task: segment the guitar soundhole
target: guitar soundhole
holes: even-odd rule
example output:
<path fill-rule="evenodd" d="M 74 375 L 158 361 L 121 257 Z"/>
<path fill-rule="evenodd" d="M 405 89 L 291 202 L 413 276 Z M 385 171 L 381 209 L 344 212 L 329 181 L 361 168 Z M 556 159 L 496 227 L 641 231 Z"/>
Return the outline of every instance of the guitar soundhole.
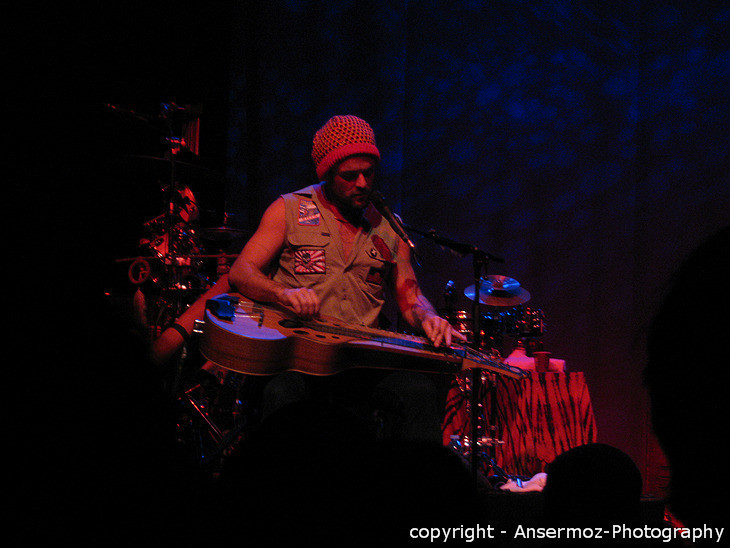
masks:
<path fill-rule="evenodd" d="M 293 329 L 297 328 L 301 328 L 303 326 L 302 322 L 296 320 L 290 319 L 283 319 L 278 322 L 282 327 Z"/>

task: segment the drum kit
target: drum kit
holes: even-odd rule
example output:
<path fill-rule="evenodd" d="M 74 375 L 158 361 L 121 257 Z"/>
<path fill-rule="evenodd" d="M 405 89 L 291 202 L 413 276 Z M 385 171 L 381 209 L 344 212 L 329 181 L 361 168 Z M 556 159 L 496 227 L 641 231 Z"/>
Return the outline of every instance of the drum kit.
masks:
<path fill-rule="evenodd" d="M 532 297 L 517 280 L 501 275 L 487 275 L 480 278 L 479 301 L 481 315 L 479 345 L 480 350 L 500 357 L 509 349 L 506 338 L 511 338 L 524 344 L 528 352 L 542 349 L 542 338 L 545 333 L 546 322 L 542 310 L 524 306 Z M 450 281 L 444 293 L 447 307 L 441 311 L 443 315 L 452 325 L 454 329 L 466 337 L 469 344 L 473 345 L 475 340 L 474 335 L 473 311 L 456 310 L 453 304 L 453 282 Z M 476 284 L 468 286 L 463 293 L 469 300 L 474 301 L 476 297 Z"/>
<path fill-rule="evenodd" d="M 505 351 L 504 342 L 507 335 L 524 343 L 529 352 L 542 349 L 542 337 L 545 332 L 545 323 L 542 310 L 524 307 L 531 298 L 531 294 L 515 279 L 502 275 L 486 275 L 490 263 L 503 263 L 504 259 L 494 255 L 470 243 L 457 241 L 442 236 L 433 229 L 425 231 L 413 226 L 403 225 L 406 230 L 413 232 L 462 257 L 471 256 L 475 283 L 464 290 L 464 294 L 472 304 L 471 310 L 460 310 L 456 308 L 456 299 L 454 281 L 448 281 L 443 294 L 444 307 L 438 312 L 450 322 L 455 329 L 465 335 L 470 346 L 478 350 L 501 357 Z"/>
<path fill-rule="evenodd" d="M 455 329 L 466 337 L 468 344 L 499 359 L 508 351 L 507 337 L 530 353 L 542 349 L 545 326 L 544 316 L 542 310 L 525 307 L 532 295 L 516 280 L 502 275 L 480 275 L 475 283 L 464 290 L 464 294 L 473 304 L 471 311 L 455 310 L 454 282 L 449 281 L 443 296 L 448 308 L 441 312 Z M 496 394 L 498 383 L 496 374 L 474 369 L 468 375 L 457 375 L 454 382 L 464 396 L 467 414 L 470 418 L 470 431 L 460 436 L 452 436 L 450 448 L 470 461 L 472 471 L 475 477 L 480 472 L 486 475 L 492 474 L 497 482 L 504 483 L 514 478 L 502 469 L 496 460 L 496 447 L 504 443 L 500 438 L 496 418 L 498 414 Z M 490 402 L 490 410 L 486 409 L 486 401 Z"/>
<path fill-rule="evenodd" d="M 115 259 L 123 278 L 122 283 L 134 293 L 131 300 L 126 297 L 129 289 L 121 289 L 123 312 L 132 316 L 136 327 L 151 344 L 227 272 L 252 232 L 228 224 L 232 216 L 219 208 L 224 191 L 222 177 L 197 163 L 199 113 L 189 107 L 162 103 L 160 115 L 150 115 L 108 104 L 104 106 L 111 112 L 134 124 L 133 140 L 155 150 L 153 155 L 128 154 L 110 159 L 115 175 L 125 187 L 132 209 L 128 215 L 134 219 L 129 228 L 138 231 L 135 249 L 126 257 Z M 242 375 L 233 372 L 216 379 L 217 374 L 201 374 L 204 365 L 202 356 L 188 347 L 196 339 L 187 340 L 164 367 L 163 390 L 177 402 L 176 431 L 181 450 L 203 466 L 212 470 L 220 463 L 219 452 L 232 446 L 237 425 L 243 421 L 239 393 L 243 388 Z"/>
<path fill-rule="evenodd" d="M 250 232 L 228 225 L 230 215 L 203 207 L 196 194 L 210 192 L 211 181 L 221 179 L 207 168 L 188 161 L 182 161 L 182 157 L 194 157 L 198 151 L 198 131 L 199 113 L 187 106 L 183 107 L 170 103 L 162 103 L 160 115 L 147 115 L 112 105 L 105 105 L 110 111 L 164 136 L 164 152 L 161 156 L 129 155 L 116 159 L 115 167 L 128 178 L 145 180 L 143 201 L 158 201 L 152 217 L 141 222 L 136 256 L 115 259 L 117 263 L 125 267 L 128 280 L 136 290 L 134 300 L 134 317 L 151 340 L 156 337 L 227 271 Z M 140 210 L 151 211 L 140 203 Z"/>
<path fill-rule="evenodd" d="M 455 241 L 437 234 L 435 230 L 424 231 L 412 226 L 404 225 L 406 229 L 433 241 L 440 246 L 462 257 L 471 256 L 474 284 L 464 289 L 464 294 L 472 303 L 471 310 L 457 310 L 454 281 L 448 281 L 443 295 L 445 306 L 440 312 L 455 328 L 465 336 L 470 347 L 500 360 L 506 352 L 505 342 L 508 335 L 524 346 L 528 354 L 542 349 L 545 322 L 542 310 L 524 307 L 532 295 L 516 280 L 507 276 L 486 274 L 490 263 L 504 263 L 503 259 L 488 252 L 471 243 Z M 460 440 L 452 440 L 457 447 L 451 447 L 469 461 L 474 479 L 480 471 L 485 474 L 491 472 L 501 481 L 505 482 L 512 478 L 496 463 L 496 447 L 504 442 L 498 438 L 496 394 L 498 384 L 497 373 L 475 368 L 467 374 L 457 375 L 455 381 L 465 398 L 467 413 L 470 418 L 470 430 Z M 492 409 L 486 410 L 486 402 L 488 393 Z"/>
<path fill-rule="evenodd" d="M 144 297 L 144 310 L 137 311 L 142 314 L 142 324 L 149 332 L 151 338 L 158 336 L 163 328 L 173 322 L 191 304 L 216 282 L 220 276 L 226 273 L 237 254 L 227 252 L 233 243 L 243 241 L 249 235 L 247 231 L 226 226 L 196 227 L 196 205 L 192 200 L 181 207 L 178 196 L 193 196 L 192 189 L 186 187 L 174 190 L 174 198 L 169 204 L 171 210 L 143 223 L 143 234 L 139 241 L 139 255 L 115 260 L 127 265 L 127 279 Z"/>

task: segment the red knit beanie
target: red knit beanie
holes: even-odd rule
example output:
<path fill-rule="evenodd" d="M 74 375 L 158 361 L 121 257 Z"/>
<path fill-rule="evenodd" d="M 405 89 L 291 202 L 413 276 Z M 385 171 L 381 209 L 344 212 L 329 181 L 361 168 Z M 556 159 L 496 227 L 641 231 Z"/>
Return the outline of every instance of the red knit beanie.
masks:
<path fill-rule="evenodd" d="M 328 120 L 322 128 L 316 132 L 313 140 L 312 157 L 315 164 L 318 177 L 321 181 L 328 171 L 336 164 L 350 156 L 358 154 L 368 154 L 380 159 L 380 154 L 376 144 L 373 130 L 367 122 L 353 115 L 337 115 Z"/>

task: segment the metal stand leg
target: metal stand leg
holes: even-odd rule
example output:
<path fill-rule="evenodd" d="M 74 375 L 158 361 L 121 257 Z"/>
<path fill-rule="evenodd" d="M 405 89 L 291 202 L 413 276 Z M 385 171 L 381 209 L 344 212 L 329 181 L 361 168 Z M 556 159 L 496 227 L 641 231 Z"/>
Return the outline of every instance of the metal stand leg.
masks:
<path fill-rule="evenodd" d="M 497 464 L 496 457 L 496 446 L 505 443 L 498 438 L 498 427 L 496 423 L 497 412 L 498 408 L 497 403 L 497 375 L 494 373 L 487 374 L 486 371 L 482 376 L 489 384 L 490 401 L 489 422 L 488 421 L 489 436 L 485 441 L 488 449 L 487 453 L 489 461 L 489 466 L 494 475 L 505 483 L 509 478 L 508 474 Z"/>
<path fill-rule="evenodd" d="M 475 482 L 477 481 L 481 463 L 479 445 L 480 433 L 480 410 L 482 407 L 480 400 L 481 371 L 477 369 L 472 369 L 470 373 L 471 379 L 469 390 L 469 396 L 470 400 L 469 405 L 470 431 L 469 441 L 470 451 L 470 461 L 472 477 Z"/>
<path fill-rule="evenodd" d="M 187 390 L 178 397 L 178 401 L 181 406 L 181 416 L 178 423 L 180 443 L 190 451 L 194 459 L 205 470 L 210 470 L 215 475 L 226 457 L 231 455 L 245 436 L 251 425 L 238 392 L 231 408 L 219 409 L 216 401 L 217 395 L 225 386 L 207 387 L 197 384 Z M 240 384 L 237 390 L 242 389 Z"/>
<path fill-rule="evenodd" d="M 481 472 L 485 477 L 491 472 L 501 484 L 513 478 L 498 465 L 496 457 L 496 447 L 505 443 L 498 438 L 498 426 L 496 422 L 498 406 L 496 401 L 497 383 L 497 378 L 496 374 L 477 369 L 472 369 L 467 385 L 468 395 L 468 412 L 470 424 L 470 430 L 467 443 L 462 444 L 464 450 L 469 451 L 469 462 L 473 480 L 479 482 Z M 489 395 L 490 405 L 489 413 L 485 413 L 487 391 Z"/>

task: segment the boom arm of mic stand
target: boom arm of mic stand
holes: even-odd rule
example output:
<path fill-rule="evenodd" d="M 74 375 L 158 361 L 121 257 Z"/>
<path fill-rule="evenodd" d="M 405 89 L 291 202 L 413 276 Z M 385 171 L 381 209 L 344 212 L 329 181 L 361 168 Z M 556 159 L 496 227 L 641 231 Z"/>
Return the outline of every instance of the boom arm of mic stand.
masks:
<path fill-rule="evenodd" d="M 446 247 L 461 255 L 469 255 L 480 256 L 480 259 L 503 263 L 504 259 L 479 249 L 478 247 L 472 244 L 455 241 L 438 235 L 435 230 L 424 231 L 404 224 L 405 229 L 435 241 L 439 245 Z"/>
<path fill-rule="evenodd" d="M 475 296 L 472 314 L 473 324 L 474 349 L 479 350 L 481 345 L 480 306 L 480 297 L 479 299 L 482 276 L 482 268 L 486 269 L 486 264 L 490 261 L 503 263 L 504 259 L 491 254 L 483 250 L 472 244 L 462 242 L 458 242 L 438 235 L 433 228 L 426 232 L 410 226 L 404 225 L 405 229 L 421 235 L 434 241 L 438 244 L 448 248 L 463 256 L 468 255 L 472 255 L 473 259 L 475 284 Z"/>

